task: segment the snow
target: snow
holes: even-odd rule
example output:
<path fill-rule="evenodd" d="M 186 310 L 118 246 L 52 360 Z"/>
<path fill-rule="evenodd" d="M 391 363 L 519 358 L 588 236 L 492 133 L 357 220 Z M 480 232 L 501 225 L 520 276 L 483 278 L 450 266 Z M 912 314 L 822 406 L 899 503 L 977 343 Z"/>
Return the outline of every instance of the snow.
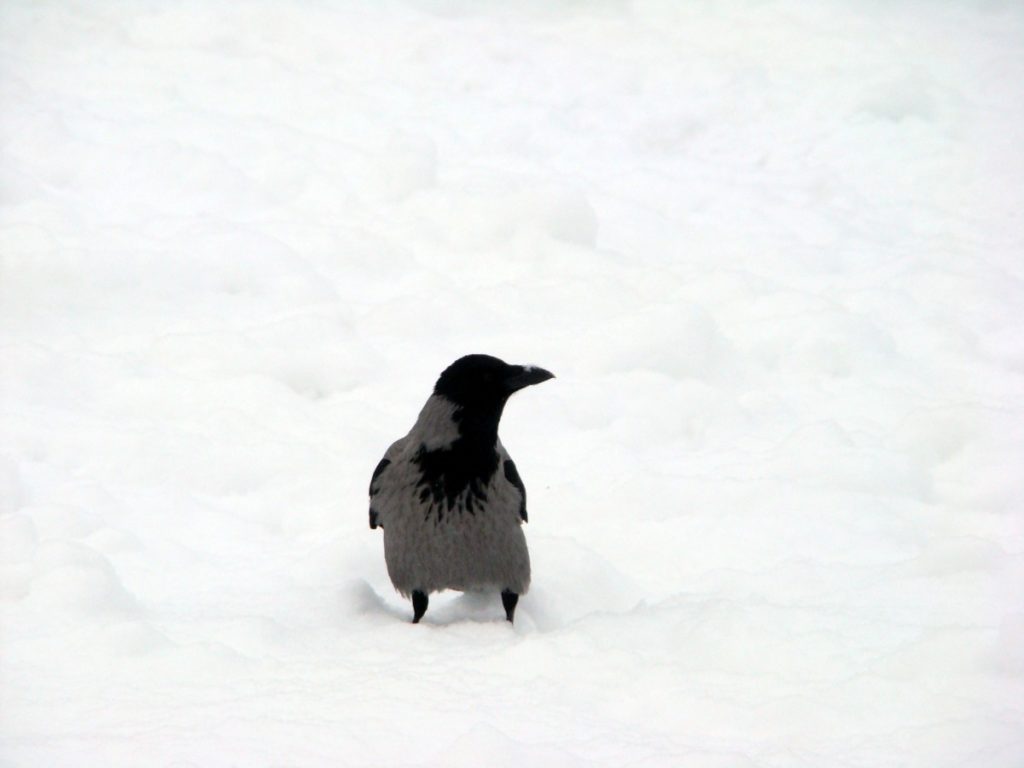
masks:
<path fill-rule="evenodd" d="M 728 768 L 1024 766 L 1024 229 L 1020 212 L 1024 185 L 1024 13 L 1017 4 L 734 0 L 717 3 L 601 2 L 161 3 L 7 0 L 0 8 L 0 756 L 3 766 L 672 766 Z M 528 487 L 533 584 L 510 628 L 496 596 L 437 595 L 421 626 L 387 580 L 379 532 L 367 529 L 366 484 L 385 447 L 408 430 L 440 370 L 469 351 L 547 367 L 558 378 L 515 396 L 501 431 Z"/>

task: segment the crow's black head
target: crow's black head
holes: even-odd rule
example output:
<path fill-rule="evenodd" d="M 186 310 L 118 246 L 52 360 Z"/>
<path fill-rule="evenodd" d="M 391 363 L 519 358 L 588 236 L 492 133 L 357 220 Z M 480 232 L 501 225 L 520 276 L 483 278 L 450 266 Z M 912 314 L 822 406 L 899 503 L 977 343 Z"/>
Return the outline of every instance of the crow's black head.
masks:
<path fill-rule="evenodd" d="M 554 375 L 546 370 L 532 366 L 510 365 L 495 357 L 481 354 L 463 356 L 450 365 L 440 376 L 434 390 L 435 394 L 441 395 L 466 411 L 493 411 L 496 407 L 498 416 L 510 395 L 522 388 L 551 379 Z"/>
<path fill-rule="evenodd" d="M 473 489 L 478 501 L 485 499 L 484 488 L 498 466 L 496 446 L 498 425 L 505 404 L 510 395 L 522 388 L 554 378 L 550 372 L 533 366 L 510 365 L 492 356 L 477 354 L 459 358 L 440 375 L 433 395 L 446 399 L 456 407 L 451 417 L 458 427 L 458 437 L 447 445 L 430 449 L 423 445 L 414 460 L 420 469 L 421 502 L 431 498 L 436 502 L 446 499 L 449 509 L 467 488 Z"/>

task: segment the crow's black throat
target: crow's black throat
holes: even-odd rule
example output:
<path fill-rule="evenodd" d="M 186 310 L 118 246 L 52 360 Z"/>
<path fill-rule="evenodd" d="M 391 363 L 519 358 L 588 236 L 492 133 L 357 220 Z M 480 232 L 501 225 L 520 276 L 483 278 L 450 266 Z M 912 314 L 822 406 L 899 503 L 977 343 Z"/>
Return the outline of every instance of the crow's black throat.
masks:
<path fill-rule="evenodd" d="M 465 493 L 465 510 L 472 514 L 483 507 L 487 499 L 486 490 L 498 466 L 499 459 L 496 447 L 496 437 L 488 442 L 476 439 L 471 435 L 462 435 L 446 448 L 428 450 L 422 445 L 413 460 L 420 470 L 420 477 L 417 483 L 420 502 L 433 501 L 440 521 L 445 510 L 452 511 L 458 498 Z"/>

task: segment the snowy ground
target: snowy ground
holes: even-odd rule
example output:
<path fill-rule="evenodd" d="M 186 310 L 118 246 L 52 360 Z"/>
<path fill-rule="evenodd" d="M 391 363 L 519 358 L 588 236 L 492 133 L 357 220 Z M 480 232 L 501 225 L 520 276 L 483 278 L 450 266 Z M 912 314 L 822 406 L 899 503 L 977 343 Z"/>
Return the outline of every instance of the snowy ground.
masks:
<path fill-rule="evenodd" d="M 649 2 L 187 3 L 6 0 L 0 7 L 0 577 L 0 763 L 4 766 L 686 766 L 690 768 L 1024 766 L 1024 150 L 1024 11 L 1013 2 Z M 534 585 L 510 628 L 495 597 L 439 597 L 419 627 L 386 578 L 380 533 L 367 529 L 367 479 L 387 444 L 408 429 L 440 370 L 459 354 L 480 351 L 553 369 L 558 379 L 519 395 L 508 407 L 502 434 L 529 488 Z"/>

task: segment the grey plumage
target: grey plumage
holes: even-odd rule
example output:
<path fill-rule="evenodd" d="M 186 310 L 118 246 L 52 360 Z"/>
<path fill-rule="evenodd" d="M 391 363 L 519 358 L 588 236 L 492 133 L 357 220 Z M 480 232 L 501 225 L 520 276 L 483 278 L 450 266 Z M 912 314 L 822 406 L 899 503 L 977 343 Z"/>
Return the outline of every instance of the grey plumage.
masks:
<path fill-rule="evenodd" d="M 495 472 L 481 488 L 482 498 L 469 486 L 449 505 L 446 499 L 421 498 L 419 486 L 422 473 L 414 458 L 424 445 L 435 444 L 439 436 L 437 426 L 450 424 L 454 406 L 435 394 L 427 402 L 410 434 L 393 444 L 385 455 L 389 463 L 378 479 L 372 506 L 378 513 L 378 524 L 383 527 L 385 554 L 389 575 L 396 589 L 407 597 L 415 590 L 428 593 L 447 589 L 465 590 L 506 589 L 523 595 L 529 586 L 530 564 L 518 510 L 522 499 L 519 492 L 503 473 Z M 495 446 L 500 463 L 509 458 L 500 441 Z"/>
<path fill-rule="evenodd" d="M 442 375 L 409 434 L 389 446 L 370 483 L 370 528 L 383 527 L 386 566 L 394 587 L 403 595 L 413 597 L 417 622 L 426 609 L 428 594 L 445 589 L 501 592 L 508 618 L 511 622 L 518 596 L 527 592 L 530 582 L 530 561 L 522 525 L 526 521 L 525 489 L 515 466 L 496 434 L 505 400 L 517 389 L 552 378 L 550 373 L 539 368 L 511 366 L 487 355 L 470 355 L 455 362 Z"/>

